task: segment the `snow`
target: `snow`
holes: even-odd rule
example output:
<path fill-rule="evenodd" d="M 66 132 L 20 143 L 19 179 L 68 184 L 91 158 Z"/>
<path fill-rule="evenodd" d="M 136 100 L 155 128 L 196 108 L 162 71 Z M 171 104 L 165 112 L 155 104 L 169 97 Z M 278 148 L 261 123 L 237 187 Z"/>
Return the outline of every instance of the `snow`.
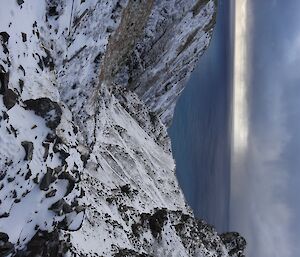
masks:
<path fill-rule="evenodd" d="M 122 20 L 123 11 L 128 7 L 128 1 L 122 0 L 101 1 L 93 0 L 88 1 L 26 0 L 20 7 L 15 1 L 3 0 L 0 12 L 0 30 L 9 33 L 8 44 L 2 42 L 0 49 L 0 64 L 9 75 L 8 87 L 16 93 L 17 99 L 13 107 L 8 110 L 3 101 L 4 96 L 0 95 L 0 177 L 4 176 L 0 181 L 0 216 L 0 232 L 7 233 L 16 250 L 22 250 L 38 231 L 59 231 L 62 240 L 68 239 L 70 245 L 65 256 L 93 256 L 98 255 L 111 256 L 125 249 L 157 256 L 192 256 L 217 256 L 216 250 L 206 248 L 198 237 L 197 224 L 176 179 L 175 167 L 166 126 L 171 119 L 176 100 L 196 62 L 209 43 L 211 32 L 204 29 L 213 19 L 215 8 L 213 1 L 208 1 L 196 16 L 191 12 L 195 1 L 154 1 L 142 38 L 134 39 L 132 58 L 136 55 L 138 62 L 138 75 L 129 74 L 131 64 L 120 64 L 119 74 L 111 80 L 101 81 L 100 73 L 108 67 L 109 47 Z M 26 99 L 50 99 L 60 110 L 58 126 L 54 128 L 47 126 L 46 118 L 27 108 Z M 151 222 L 160 222 L 160 218 L 164 218 L 159 238 L 155 238 Z M 23 141 L 33 143 L 32 159 L 24 159 L 26 152 Z M 122 78 L 128 78 L 135 75 L 133 82 L 137 87 L 130 91 L 131 85 L 116 83 Z M 183 52 L 177 51 L 192 33 L 194 36 L 192 42 Z M 217 249 L 227 256 L 220 239 L 216 233 L 212 237 L 217 243 Z M 186 216 L 189 221 L 184 223 L 185 233 L 180 235 L 176 228 Z M 46 115 L 57 118 L 57 110 L 52 108 Z M 124 46 L 118 44 L 116 51 L 121 51 Z M 26 33 L 27 41 L 23 42 L 22 33 Z M 55 7 L 55 13 L 50 14 L 50 7 Z M 171 83 L 171 90 L 164 90 Z M 195 229 L 195 235 L 187 231 Z M 134 227 L 139 231 L 137 236 Z"/>
<path fill-rule="evenodd" d="M 20 8 L 16 1 L 4 0 L 0 2 L 2 6 L 0 12 L 0 31 L 6 31 L 10 36 L 8 46 L 9 51 L 8 56 L 12 65 L 9 67 L 10 73 L 14 75 L 10 77 L 10 87 L 16 89 L 20 94 L 22 90 L 18 87 L 20 79 L 24 80 L 24 92 L 22 92 L 23 100 L 39 97 L 50 97 L 54 99 L 58 99 L 59 94 L 54 84 L 54 74 L 42 70 L 37 64 L 39 55 L 41 57 L 45 55 L 43 48 L 44 47 L 39 38 L 37 33 L 40 29 L 45 31 L 44 16 L 44 11 L 46 6 L 44 1 L 39 1 L 37 5 L 37 0 L 27 0 Z M 27 37 L 27 42 L 22 42 L 22 33 L 26 33 Z M 1 50 L 0 54 L 1 60 L 6 59 L 5 54 Z M 0 64 L 8 71 L 8 65 L 5 65 L 2 60 Z M 25 75 L 19 67 L 21 65 L 25 71 Z M 30 82 L 25 79 L 25 77 L 31 77 Z M 37 27 L 33 26 L 36 21 L 37 23 Z M 40 90 L 42 86 L 44 90 Z"/>

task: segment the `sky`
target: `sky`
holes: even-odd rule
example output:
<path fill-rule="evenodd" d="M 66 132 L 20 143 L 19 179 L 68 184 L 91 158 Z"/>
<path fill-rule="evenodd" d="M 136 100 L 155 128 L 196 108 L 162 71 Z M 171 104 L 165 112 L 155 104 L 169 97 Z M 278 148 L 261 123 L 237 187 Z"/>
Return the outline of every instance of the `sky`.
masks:
<path fill-rule="evenodd" d="M 201 59 L 176 107 L 173 124 L 169 131 L 172 139 L 173 153 L 176 161 L 178 178 L 188 201 L 195 211 L 196 216 L 204 218 L 214 225 L 221 231 L 227 228 L 226 222 L 227 186 L 230 186 L 230 230 L 239 231 L 248 241 L 247 257 L 300 257 L 300 206 L 299 202 L 300 188 L 300 51 L 300 0 L 294 0 L 219 0 L 217 23 L 210 47 Z M 228 46 L 229 33 L 228 4 L 236 2 L 234 47 Z M 226 144 L 230 108 L 228 100 L 232 102 L 232 112 L 233 116 L 230 158 L 231 168 L 226 161 L 228 148 Z M 232 92 L 227 74 L 232 72 L 228 59 L 232 55 L 234 59 L 233 70 L 233 98 L 227 96 Z M 227 171 L 231 172 L 231 181 L 227 182 Z"/>
<path fill-rule="evenodd" d="M 238 231 L 245 236 L 248 243 L 248 257 L 300 257 L 300 207 L 299 202 L 300 186 L 300 157 L 300 54 L 300 1 L 296 0 L 283 1 L 275 0 L 236 0 L 236 22 L 234 80 L 234 99 L 233 113 L 234 117 L 233 136 L 231 189 L 231 215 L 230 228 Z"/>

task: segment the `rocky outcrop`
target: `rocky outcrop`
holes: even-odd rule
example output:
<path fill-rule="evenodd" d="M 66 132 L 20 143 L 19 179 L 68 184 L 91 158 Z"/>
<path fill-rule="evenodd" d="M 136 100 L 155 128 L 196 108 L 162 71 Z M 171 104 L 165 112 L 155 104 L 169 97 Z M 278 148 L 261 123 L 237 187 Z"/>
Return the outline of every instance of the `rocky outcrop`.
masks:
<path fill-rule="evenodd" d="M 0 186 L 0 256 L 207 256 L 214 257 L 239 255 L 243 250 L 239 240 L 218 235 L 212 227 L 196 219 L 186 203 L 177 181 L 166 127 L 171 121 L 175 103 L 198 59 L 208 46 L 215 21 L 215 2 L 207 0 L 136 1 L 132 0 L 91 1 L 75 0 L 15 1 L 3 0 L 7 10 L 0 15 Z"/>
<path fill-rule="evenodd" d="M 9 241 L 9 237 L 6 233 L 0 232 L 0 255 L 3 256 L 7 256 L 12 253 L 14 252 L 14 245 L 10 242 Z"/>
<path fill-rule="evenodd" d="M 46 123 L 46 126 L 50 128 L 50 129 L 54 129 L 59 125 L 62 113 L 62 111 L 58 103 L 52 101 L 48 98 L 41 98 L 37 99 L 31 99 L 24 101 L 25 107 L 26 109 L 34 111 L 36 115 L 40 116 L 45 119 Z"/>
<path fill-rule="evenodd" d="M 244 253 L 246 246 L 246 242 L 245 240 L 239 233 L 235 232 L 227 232 L 229 233 L 224 233 L 220 235 L 222 241 L 225 245 L 228 250 L 229 256 L 241 257 L 245 257 Z"/>

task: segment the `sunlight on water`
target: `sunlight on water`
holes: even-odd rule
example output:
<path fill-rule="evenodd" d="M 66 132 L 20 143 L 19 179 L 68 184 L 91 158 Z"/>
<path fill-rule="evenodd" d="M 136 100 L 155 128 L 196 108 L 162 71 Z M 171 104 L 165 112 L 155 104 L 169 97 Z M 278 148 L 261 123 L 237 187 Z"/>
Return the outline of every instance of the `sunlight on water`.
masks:
<path fill-rule="evenodd" d="M 232 123 L 232 144 L 231 157 L 230 202 L 230 227 L 235 224 L 240 212 L 234 211 L 236 204 L 243 201 L 243 193 L 245 189 L 243 181 L 247 180 L 246 177 L 247 176 L 246 167 L 249 139 L 249 119 L 248 96 L 249 87 L 248 80 L 248 66 L 249 58 L 247 49 L 249 33 L 249 21 L 247 17 L 249 9 L 249 0 L 235 0 L 234 42 L 233 89 Z"/>
<path fill-rule="evenodd" d="M 233 102 L 233 150 L 232 154 L 234 162 L 236 156 L 239 156 L 244 154 L 247 148 L 248 142 L 249 126 L 248 121 L 249 119 L 247 97 L 248 90 L 247 79 L 247 62 L 248 58 L 247 49 L 247 30 L 248 26 L 247 17 L 247 8 L 248 0 L 236 0 L 235 3 L 235 33 L 234 38 L 235 42 L 234 53 L 234 69 Z"/>

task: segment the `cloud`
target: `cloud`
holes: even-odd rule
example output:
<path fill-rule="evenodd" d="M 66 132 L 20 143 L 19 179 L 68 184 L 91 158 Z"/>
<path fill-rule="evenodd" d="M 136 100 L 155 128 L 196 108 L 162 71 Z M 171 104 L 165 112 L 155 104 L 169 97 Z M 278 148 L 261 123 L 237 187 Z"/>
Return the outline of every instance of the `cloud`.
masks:
<path fill-rule="evenodd" d="M 231 219 L 231 227 L 245 235 L 249 244 L 249 257 L 300 257 L 299 240 L 300 227 L 299 223 L 300 215 L 300 206 L 298 206 L 299 185 L 300 177 L 299 171 L 300 163 L 299 157 L 300 149 L 300 74 L 299 70 L 300 62 L 300 33 L 298 27 L 298 15 L 300 8 L 300 1 L 279 2 L 270 10 L 268 1 L 253 1 L 252 25 L 251 36 L 248 42 L 250 46 L 250 57 L 248 61 L 248 68 L 251 75 L 248 83 L 249 91 L 249 132 L 247 150 L 234 164 L 235 173 L 232 180 Z"/>
<path fill-rule="evenodd" d="M 279 257 L 287 257 L 292 256 L 292 248 L 291 221 L 292 213 L 290 207 L 286 204 L 285 193 L 287 188 L 288 174 L 280 161 L 280 157 L 285 146 L 285 137 L 282 133 L 282 138 L 278 137 L 278 131 L 273 131 L 267 130 L 266 134 L 256 135 L 252 135 L 244 171 L 247 175 L 247 179 L 244 186 L 248 189 L 247 198 L 248 202 L 245 208 L 245 215 L 244 220 L 246 233 L 249 237 L 250 251 L 250 256 Z"/>
<path fill-rule="evenodd" d="M 275 117 L 256 125 L 254 129 L 250 129 L 248 150 L 244 157 L 238 164 L 240 175 L 235 178 L 233 187 L 238 185 L 238 189 L 233 197 L 233 201 L 237 203 L 233 209 L 234 214 L 233 218 L 234 226 L 238 228 L 247 238 L 249 245 L 249 256 L 256 257 L 288 257 L 292 256 L 292 244 L 291 223 L 292 213 L 290 207 L 286 202 L 285 193 L 287 189 L 289 175 L 281 158 L 282 155 L 290 138 L 286 134 L 286 129 L 283 125 L 283 121 L 279 117 Z"/>

